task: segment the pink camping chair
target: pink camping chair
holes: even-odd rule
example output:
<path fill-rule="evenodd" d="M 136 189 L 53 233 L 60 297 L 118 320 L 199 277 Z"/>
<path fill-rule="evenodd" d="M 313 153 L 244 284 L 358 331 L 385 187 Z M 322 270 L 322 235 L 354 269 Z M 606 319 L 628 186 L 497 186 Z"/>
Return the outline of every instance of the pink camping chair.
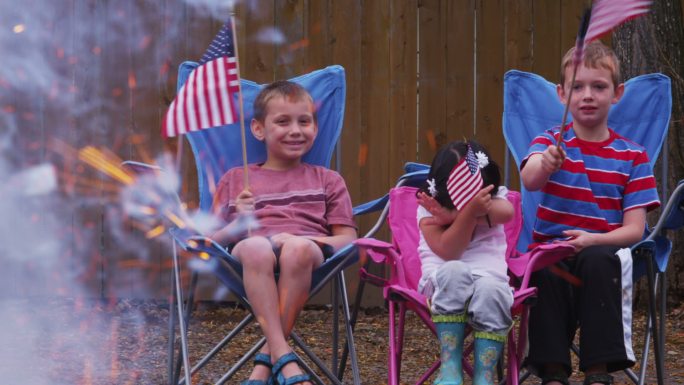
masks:
<path fill-rule="evenodd" d="M 436 337 L 436 331 L 427 303 L 427 298 L 417 291 L 418 284 L 421 274 L 421 262 L 417 251 L 419 238 L 416 216 L 417 211 L 416 188 L 402 185 L 420 183 L 414 172 L 409 179 L 402 179 L 397 186 L 390 191 L 389 203 L 388 224 L 392 234 L 392 244 L 370 238 L 359 239 L 355 242 L 371 262 L 388 264 L 390 277 L 386 279 L 370 274 L 365 268 L 360 271 L 361 278 L 372 284 L 383 287 L 383 294 L 388 303 L 389 311 L 389 336 L 388 385 L 399 385 L 404 337 L 404 330 L 407 310 L 413 311 L 432 332 Z M 508 338 L 506 383 L 517 385 L 522 358 L 525 351 L 528 307 L 532 304 L 537 289 L 528 286 L 531 271 L 564 258 L 572 252 L 572 246 L 560 245 L 546 249 L 539 249 L 533 254 L 521 254 L 515 249 L 522 224 L 519 192 L 510 191 L 508 198 L 516 208 L 515 218 L 505 226 L 507 241 L 507 258 L 514 272 L 512 279 L 514 294 L 513 316 L 519 318 L 518 326 L 511 328 Z M 438 358 L 417 380 L 415 384 L 423 384 L 439 368 L 440 362 Z M 472 366 L 466 359 L 472 351 L 472 346 L 465 349 L 463 367 L 466 374 L 472 377 Z M 423 181 L 427 174 L 426 168 L 419 174 Z M 439 351 L 437 342 L 434 351 Z"/>

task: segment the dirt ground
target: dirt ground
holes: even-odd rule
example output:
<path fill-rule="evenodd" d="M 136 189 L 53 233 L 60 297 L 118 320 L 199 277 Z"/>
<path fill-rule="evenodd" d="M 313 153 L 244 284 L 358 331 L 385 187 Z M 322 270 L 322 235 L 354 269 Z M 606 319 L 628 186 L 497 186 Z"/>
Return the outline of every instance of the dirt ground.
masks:
<path fill-rule="evenodd" d="M 120 301 L 108 303 L 59 299 L 39 302 L 24 300 L 0 300 L 0 320 L 4 324 L 0 335 L 0 382 L 4 384 L 81 384 L 85 385 L 144 384 L 167 384 L 168 308 L 164 303 L 133 301 Z M 369 309 L 361 314 L 355 332 L 362 383 L 371 385 L 387 383 L 387 313 L 385 309 Z M 228 327 L 243 319 L 244 311 L 235 307 L 203 304 L 198 307 L 190 324 L 190 353 L 192 364 L 217 341 L 222 338 Z M 412 314 L 408 320 L 405 351 L 402 369 L 402 383 L 414 383 L 418 375 L 438 357 L 435 340 Z M 684 308 L 670 310 L 667 320 L 668 330 L 666 350 L 667 384 L 684 384 Z M 307 309 L 300 318 L 297 330 L 322 358 L 329 359 L 331 348 L 329 341 L 332 313 L 329 309 Z M 245 329 L 246 337 L 230 345 L 192 379 L 193 384 L 212 384 L 218 380 L 227 368 L 227 363 L 249 348 L 257 340 L 258 332 L 253 324 Z M 640 352 L 644 314 L 638 311 L 635 315 L 635 351 Z M 226 383 L 236 384 L 247 376 L 246 368 Z M 629 384 L 624 375 L 618 375 L 616 384 Z M 649 384 L 655 383 L 653 367 L 649 367 Z M 572 377 L 573 384 L 581 384 L 581 377 L 577 374 Z M 345 383 L 351 383 L 349 369 L 345 375 Z M 533 384 L 540 382 L 532 376 L 526 383 Z"/>

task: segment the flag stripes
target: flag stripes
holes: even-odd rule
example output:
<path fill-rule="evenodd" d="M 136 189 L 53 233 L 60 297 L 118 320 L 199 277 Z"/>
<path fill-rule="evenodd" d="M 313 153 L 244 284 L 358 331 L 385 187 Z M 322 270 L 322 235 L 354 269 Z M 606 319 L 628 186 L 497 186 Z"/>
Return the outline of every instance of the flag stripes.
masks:
<path fill-rule="evenodd" d="M 449 176 L 447 183 L 447 189 L 456 209 L 459 210 L 469 202 L 479 191 L 482 187 L 483 181 L 477 160 L 474 155 L 470 146 L 468 146 L 468 151 L 465 157 L 454 167 Z"/>
<path fill-rule="evenodd" d="M 220 126 L 235 123 L 239 119 L 233 95 L 239 92 L 239 76 L 233 42 L 232 27 L 230 22 L 225 24 L 219 33 L 214 39 L 201 59 L 200 64 L 190 75 L 169 107 L 162 125 L 162 135 L 167 138 L 207 128 Z"/>
<path fill-rule="evenodd" d="M 638 16 L 647 13 L 652 2 L 651 0 L 597 0 L 593 4 L 590 22 L 585 39 L 585 44 L 611 31 L 614 27 L 627 20 Z"/>

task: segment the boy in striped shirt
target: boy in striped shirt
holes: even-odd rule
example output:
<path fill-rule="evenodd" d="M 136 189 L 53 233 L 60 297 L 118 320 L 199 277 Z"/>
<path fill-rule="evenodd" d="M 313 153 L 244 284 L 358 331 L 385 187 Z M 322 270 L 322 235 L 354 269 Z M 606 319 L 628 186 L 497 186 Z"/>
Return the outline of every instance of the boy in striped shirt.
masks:
<path fill-rule="evenodd" d="M 538 302 L 531 312 L 528 365 L 540 375 L 543 384 L 566 385 L 571 371 L 570 346 L 577 328 L 581 326 L 580 343 L 580 370 L 585 372 L 585 385 L 612 384 L 612 377 L 607 373 L 633 366 L 635 361 L 631 345 L 631 306 L 632 262 L 629 246 L 641 240 L 644 232 L 647 212 L 660 205 L 650 161 L 644 148 L 611 130 L 607 124 L 609 108 L 619 101 L 624 91 L 624 85 L 620 82 L 619 63 L 613 51 L 597 40 L 585 47 L 585 55 L 572 85 L 572 48 L 564 56 L 561 67 L 561 83 L 556 87 L 560 99 L 564 104 L 573 86 L 569 109 L 574 121 L 563 129 L 564 142 L 560 147 L 556 146 L 560 128 L 547 130 L 532 141 L 528 154 L 521 164 L 521 177 L 526 188 L 531 191 L 541 190 L 543 197 L 537 212 L 531 248 L 541 243 L 565 239 L 576 248 L 576 254 L 566 262 L 570 272 L 582 282 L 573 284 L 546 269 L 534 273 L 532 284 L 539 288 Z"/>

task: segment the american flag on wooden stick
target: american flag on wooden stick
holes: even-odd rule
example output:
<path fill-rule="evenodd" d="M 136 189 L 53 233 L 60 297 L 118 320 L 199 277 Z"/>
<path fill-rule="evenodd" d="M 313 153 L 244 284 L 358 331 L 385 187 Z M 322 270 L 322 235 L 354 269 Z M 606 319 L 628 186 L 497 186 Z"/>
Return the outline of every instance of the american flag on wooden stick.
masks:
<path fill-rule="evenodd" d="M 230 124 L 239 121 L 233 99 L 233 94 L 239 91 L 239 77 L 232 25 L 230 20 L 220 30 L 200 60 L 199 65 L 190 75 L 187 81 L 178 92 L 167 112 L 163 122 L 162 133 L 163 137 L 172 137 L 190 132 L 208 128 Z"/>
<path fill-rule="evenodd" d="M 466 156 L 454 167 L 449 176 L 447 183 L 447 189 L 456 209 L 459 210 L 464 206 L 479 192 L 483 185 L 483 181 L 478 161 L 473 152 L 472 147 L 468 145 Z"/>
<path fill-rule="evenodd" d="M 596 0 L 592 7 L 591 20 L 585 38 L 585 44 L 609 32 L 618 25 L 628 20 L 646 13 L 648 13 L 652 0 Z"/>

